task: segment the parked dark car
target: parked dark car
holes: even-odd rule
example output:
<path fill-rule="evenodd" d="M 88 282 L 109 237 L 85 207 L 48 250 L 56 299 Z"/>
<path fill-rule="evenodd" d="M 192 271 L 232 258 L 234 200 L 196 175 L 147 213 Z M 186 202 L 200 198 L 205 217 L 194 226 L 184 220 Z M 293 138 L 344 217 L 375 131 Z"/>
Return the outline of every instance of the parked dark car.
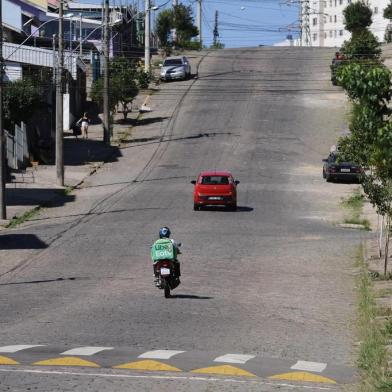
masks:
<path fill-rule="evenodd" d="M 340 161 L 337 152 L 331 152 L 327 159 L 323 159 L 324 164 L 323 167 L 323 178 L 325 178 L 327 182 L 337 181 L 354 182 L 360 182 L 361 178 L 364 173 L 363 168 L 359 165 L 355 163 L 351 162 Z"/>

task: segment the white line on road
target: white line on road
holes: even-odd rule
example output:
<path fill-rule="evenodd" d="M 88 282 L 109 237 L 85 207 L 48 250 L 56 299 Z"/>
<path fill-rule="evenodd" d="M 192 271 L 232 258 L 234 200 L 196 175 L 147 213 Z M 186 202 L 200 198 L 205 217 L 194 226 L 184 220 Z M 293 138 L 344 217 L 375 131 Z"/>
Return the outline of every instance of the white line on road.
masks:
<path fill-rule="evenodd" d="M 99 352 L 107 350 L 111 350 L 115 349 L 112 347 L 108 347 L 90 346 L 84 346 L 86 347 L 81 347 L 68 350 L 64 352 L 60 353 L 60 355 L 69 355 L 84 356 L 88 356 L 93 355 Z"/>
<path fill-rule="evenodd" d="M 337 390 L 336 388 L 305 385 L 299 385 L 284 383 L 260 381 L 256 380 L 244 380 L 225 378 L 204 377 L 194 376 L 176 376 L 154 375 L 139 375 L 119 374 L 97 373 L 92 373 L 86 372 L 86 373 L 62 371 L 39 370 L 25 369 L 19 369 L 1 368 L 0 366 L 0 372 L 11 372 L 33 374 L 60 375 L 66 375 L 88 377 L 117 378 L 161 380 L 175 380 L 198 381 L 204 381 L 209 382 L 213 381 L 226 383 L 251 384 L 267 385 L 279 387 L 284 387 L 297 388 L 301 390 L 307 389 L 314 390 Z"/>
<path fill-rule="evenodd" d="M 0 347 L 0 353 L 16 353 L 16 352 L 31 348 L 36 347 L 45 346 L 43 345 L 12 345 L 8 346 L 4 346 Z"/>
<path fill-rule="evenodd" d="M 233 354 L 225 354 L 227 355 L 220 356 L 214 359 L 214 362 L 231 363 L 245 364 L 245 363 L 251 359 L 255 358 L 255 356 L 253 355 Z"/>
<path fill-rule="evenodd" d="M 151 359 L 169 359 L 174 356 L 184 352 L 186 351 L 168 350 L 152 350 L 154 351 L 149 351 L 142 354 L 138 356 L 138 358 Z"/>
<path fill-rule="evenodd" d="M 321 373 L 322 372 L 326 369 L 327 365 L 326 363 L 311 362 L 298 360 L 295 365 L 291 366 L 291 369 L 296 370 L 308 371 L 313 372 L 317 372 Z"/>

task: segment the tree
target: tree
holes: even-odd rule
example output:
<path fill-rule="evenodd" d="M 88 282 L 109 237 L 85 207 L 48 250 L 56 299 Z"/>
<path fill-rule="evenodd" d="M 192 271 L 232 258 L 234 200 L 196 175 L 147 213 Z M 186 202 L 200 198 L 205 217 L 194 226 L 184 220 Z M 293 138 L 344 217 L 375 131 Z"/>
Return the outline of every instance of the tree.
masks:
<path fill-rule="evenodd" d="M 198 30 L 194 23 L 191 6 L 184 6 L 183 4 L 179 4 L 170 9 L 162 11 L 157 18 L 156 30 L 161 46 L 169 54 L 171 43 L 169 40 L 170 33 L 172 29 L 176 29 L 176 46 L 182 48 L 199 49 L 200 45 L 196 45 L 190 40 L 194 37 L 198 35 Z"/>
<path fill-rule="evenodd" d="M 392 1 L 390 1 L 390 2 L 386 8 L 384 9 L 383 13 L 383 17 L 386 19 L 392 20 Z"/>
<path fill-rule="evenodd" d="M 156 27 L 155 29 L 161 45 L 164 49 L 165 48 L 169 46 L 168 40 L 171 28 L 172 28 L 173 24 L 173 13 L 171 9 L 167 9 L 169 10 L 164 10 L 158 14 L 156 21 Z"/>
<path fill-rule="evenodd" d="M 347 156 L 366 167 L 370 167 L 370 174 L 365 175 L 362 182 L 363 189 L 368 199 L 375 207 L 379 215 L 386 216 L 386 238 L 384 268 L 384 274 L 387 274 L 389 245 L 389 238 L 392 220 L 392 123 L 390 119 L 391 111 L 389 107 L 391 97 L 391 71 L 381 64 L 373 61 L 366 61 L 359 63 L 350 63 L 340 68 L 337 72 L 338 82 L 346 91 L 353 105 L 350 128 L 351 134 L 340 140 L 339 142 L 343 156 Z"/>
<path fill-rule="evenodd" d="M 373 33 L 368 30 L 364 30 L 360 32 L 358 32 L 349 40 L 344 42 L 342 46 L 341 51 L 344 55 L 347 60 L 357 60 L 368 59 L 379 60 L 381 55 L 381 50 L 380 43 Z"/>
<path fill-rule="evenodd" d="M 389 19 L 391 23 L 391 20 L 392 22 L 392 0 L 384 10 L 383 15 L 385 19 Z M 392 27 L 390 22 L 386 28 L 385 35 L 385 41 L 389 43 L 392 42 Z"/>
<path fill-rule="evenodd" d="M 132 104 L 134 99 L 138 93 L 139 89 L 136 80 L 138 76 L 136 68 L 126 57 L 118 57 L 111 61 L 109 68 L 109 82 L 110 86 L 109 103 L 109 109 L 112 113 L 116 112 L 119 103 L 121 106 L 124 119 L 126 121 L 128 113 L 132 111 Z M 91 92 L 91 99 L 101 105 L 103 104 L 103 80 L 101 78 L 96 81 L 93 84 Z"/>
<path fill-rule="evenodd" d="M 341 51 L 347 60 L 357 60 L 370 59 L 379 60 L 381 53 L 380 44 L 377 38 L 368 29 L 372 22 L 372 12 L 368 5 L 361 1 L 349 4 L 344 10 L 343 13 L 345 18 L 344 22 L 346 30 L 350 31 L 352 35 L 350 40 L 344 42 Z"/>
<path fill-rule="evenodd" d="M 214 43 L 209 47 L 212 49 L 223 49 L 225 46 L 226 45 L 218 41 Z"/>
<path fill-rule="evenodd" d="M 354 34 L 365 29 L 371 25 L 372 21 L 372 12 L 368 5 L 362 1 L 358 1 L 350 4 L 343 10 L 345 28 L 349 31 Z"/>
<path fill-rule="evenodd" d="M 194 37 L 198 35 L 198 29 L 194 24 L 194 20 L 192 14 L 192 10 L 191 6 L 184 6 L 182 3 L 173 7 L 173 26 L 176 30 L 177 38 L 177 42 L 180 47 L 184 42 L 188 42 Z"/>
<path fill-rule="evenodd" d="M 12 82 L 5 83 L 4 87 L 3 104 L 3 108 L 5 120 L 5 127 L 11 127 L 16 123 L 27 122 L 41 104 L 41 89 L 38 83 L 29 78 L 25 78 Z"/>
<path fill-rule="evenodd" d="M 123 57 L 119 57 L 114 59 L 111 63 L 110 68 L 110 80 L 112 84 L 112 89 L 117 89 L 118 100 L 121 104 L 123 116 L 125 121 L 129 112 L 131 112 L 132 108 L 132 104 L 134 99 L 137 95 L 139 91 L 136 81 L 137 77 L 138 77 L 136 68 L 127 58 Z"/>

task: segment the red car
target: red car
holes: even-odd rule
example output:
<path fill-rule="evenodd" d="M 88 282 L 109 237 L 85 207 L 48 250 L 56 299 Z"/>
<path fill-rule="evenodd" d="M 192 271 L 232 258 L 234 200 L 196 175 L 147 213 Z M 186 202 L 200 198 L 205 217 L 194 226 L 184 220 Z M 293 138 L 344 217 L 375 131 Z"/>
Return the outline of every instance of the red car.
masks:
<path fill-rule="evenodd" d="M 240 182 L 235 180 L 230 172 L 224 171 L 204 171 L 199 174 L 196 181 L 191 181 L 191 183 L 195 185 L 194 190 L 194 210 L 200 210 L 201 206 L 214 205 L 222 205 L 236 211 L 237 206 L 237 193 L 236 188 L 239 183 Z"/>

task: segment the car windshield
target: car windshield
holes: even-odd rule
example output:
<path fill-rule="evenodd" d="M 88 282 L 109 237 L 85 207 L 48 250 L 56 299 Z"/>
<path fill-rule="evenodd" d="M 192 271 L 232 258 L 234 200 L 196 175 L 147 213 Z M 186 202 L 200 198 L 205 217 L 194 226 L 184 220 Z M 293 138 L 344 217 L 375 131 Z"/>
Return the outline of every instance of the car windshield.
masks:
<path fill-rule="evenodd" d="M 201 184 L 206 185 L 225 185 L 229 184 L 229 178 L 226 176 L 203 176 L 201 180 Z"/>
<path fill-rule="evenodd" d="M 182 60 L 180 59 L 167 59 L 166 61 L 165 59 L 163 66 L 182 65 Z"/>

